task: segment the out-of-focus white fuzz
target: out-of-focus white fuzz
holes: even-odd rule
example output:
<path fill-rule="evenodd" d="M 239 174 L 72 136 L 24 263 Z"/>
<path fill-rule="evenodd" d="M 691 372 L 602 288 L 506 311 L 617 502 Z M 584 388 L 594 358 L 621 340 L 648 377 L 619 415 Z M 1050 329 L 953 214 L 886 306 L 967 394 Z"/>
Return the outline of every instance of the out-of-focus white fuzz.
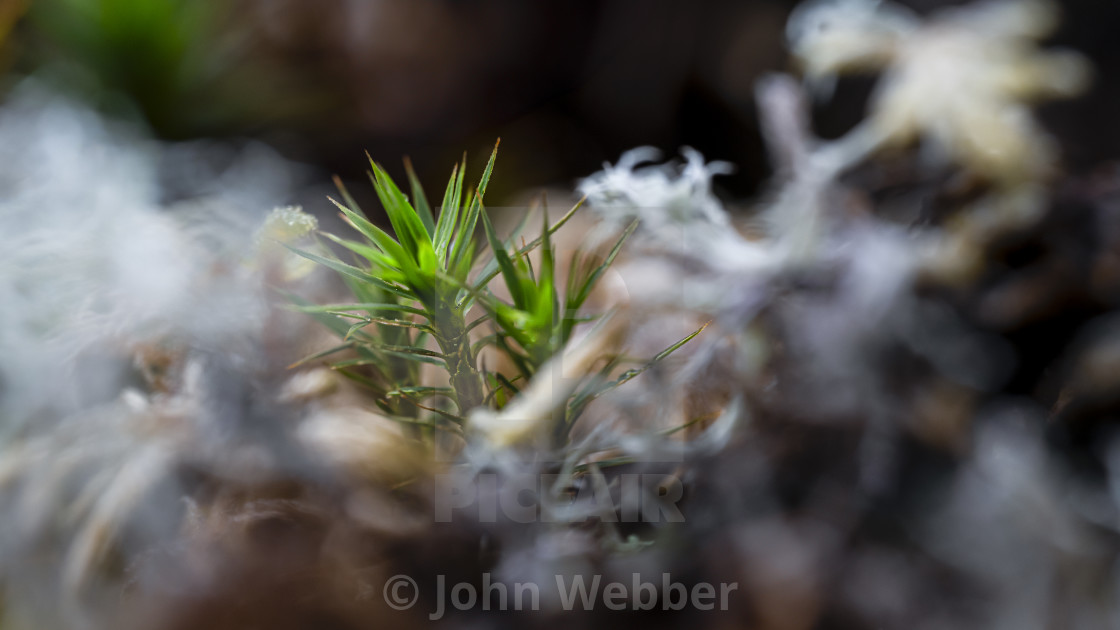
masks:
<path fill-rule="evenodd" d="M 276 208 L 268 215 L 259 233 L 258 237 L 264 241 L 272 240 L 287 243 L 295 241 L 309 234 L 318 228 L 318 223 L 315 217 L 303 211 L 300 206 L 286 206 Z"/>
<path fill-rule="evenodd" d="M 660 159 L 661 153 L 653 147 L 640 147 L 624 153 L 615 166 L 605 163 L 602 171 L 582 181 L 578 188 L 605 217 L 624 224 L 638 217 L 651 231 L 668 226 L 691 224 L 695 222 L 708 223 L 717 226 L 727 226 L 730 222 L 725 212 L 711 193 L 711 182 L 714 175 L 731 173 L 731 165 L 721 162 L 704 163 L 703 157 L 696 151 L 686 147 L 681 152 L 687 161 L 680 170 L 670 165 L 641 168 L 637 167 Z"/>
<path fill-rule="evenodd" d="M 406 440 L 402 434 L 400 424 L 357 406 L 327 406 L 312 413 L 301 423 L 297 433 L 298 441 L 319 461 L 326 462 L 334 469 L 361 483 L 372 483 L 391 487 L 404 481 L 423 476 L 426 463 L 430 461 L 414 442 Z"/>
<path fill-rule="evenodd" d="M 269 314 L 260 277 L 245 260 L 254 249 L 253 230 L 268 209 L 286 199 L 294 172 L 275 153 L 254 145 L 235 151 L 201 143 L 166 147 L 28 83 L 15 89 L 0 111 L 0 376 L 0 511 L 6 518 L 0 540 L 0 580 L 20 607 L 60 615 L 59 627 L 94 627 L 89 608 L 120 596 L 119 575 L 103 569 L 129 554 L 167 542 L 178 533 L 182 491 L 177 476 L 185 459 L 222 474 L 268 449 L 260 443 L 279 439 L 280 425 L 247 439 L 246 400 L 256 405 L 251 374 L 265 361 L 258 346 Z M 294 214 L 290 227 L 307 230 L 307 217 Z M 162 166 L 175 172 L 174 183 L 161 181 Z M 146 378 L 151 392 L 133 389 Z"/>
<path fill-rule="evenodd" d="M 259 282 L 238 260 L 254 247 L 250 236 L 265 212 L 288 194 L 290 182 L 276 181 L 287 167 L 276 155 L 249 147 L 236 155 L 220 155 L 224 170 L 213 174 L 207 162 L 219 148 L 203 144 L 166 147 L 149 140 L 134 129 L 114 125 L 29 83 L 16 89 L 0 113 L 0 239 L 0 391 L 0 433 L 18 430 L 25 419 L 61 416 L 114 398 L 127 376 L 128 355 L 136 346 L 176 339 L 201 348 L 243 348 L 262 325 L 265 304 Z M 175 167 L 176 185 L 201 185 L 199 190 L 177 191 L 162 183 L 160 165 Z M 267 184 L 276 189 L 252 189 Z"/>
<path fill-rule="evenodd" d="M 1042 51 L 1035 42 L 1050 33 L 1056 25 L 1057 6 L 1046 0 L 994 0 L 942 11 L 924 23 L 893 3 L 864 0 L 826 0 L 804 4 L 790 20 L 788 34 L 793 52 L 804 66 L 808 79 L 815 80 L 853 71 L 884 70 L 884 77 L 871 106 L 869 124 L 886 144 L 907 144 L 920 136 L 931 139 L 955 162 L 998 183 L 1012 185 L 1044 176 L 1052 166 L 1055 155 L 1046 136 L 1034 121 L 1027 106 L 1031 101 L 1075 95 L 1088 83 L 1088 66 L 1080 56 L 1066 51 Z"/>
<path fill-rule="evenodd" d="M 478 408 L 471 413 L 469 426 L 490 445 L 499 448 L 536 444 L 553 425 L 552 421 L 556 414 L 561 412 L 576 388 L 602 358 L 618 351 L 625 325 L 623 316 L 616 313 L 583 337 L 570 341 L 563 351 L 548 361 L 534 376 L 525 389 L 500 411 Z"/>
<path fill-rule="evenodd" d="M 878 69 L 888 64 L 895 56 L 904 39 L 919 27 L 920 19 L 905 7 L 874 0 L 819 0 L 800 4 L 789 17 L 786 34 L 791 51 L 802 66 L 806 76 L 815 80 L 826 79 L 838 73 L 857 70 Z"/>
<path fill-rule="evenodd" d="M 611 228 L 619 229 L 635 219 L 639 221 L 640 245 L 656 248 L 669 255 L 692 257 L 701 252 L 708 264 L 720 269 L 731 269 L 763 264 L 766 255 L 739 235 L 722 205 L 711 190 L 713 176 L 731 172 L 730 164 L 720 162 L 705 163 L 699 152 L 687 147 L 681 150 L 686 160 L 683 166 L 672 163 L 647 165 L 661 156 L 653 147 L 644 147 L 625 152 L 616 165 L 605 164 L 603 170 L 583 180 L 578 190 L 587 197 L 589 205 Z"/>
<path fill-rule="evenodd" d="M 314 216 L 305 212 L 298 206 L 286 206 L 276 208 L 270 213 L 257 233 L 259 254 L 264 264 L 278 264 L 284 281 L 294 281 L 304 278 L 317 268 L 317 264 L 286 249 L 284 245 L 295 246 L 306 240 L 318 227 L 318 221 Z"/>

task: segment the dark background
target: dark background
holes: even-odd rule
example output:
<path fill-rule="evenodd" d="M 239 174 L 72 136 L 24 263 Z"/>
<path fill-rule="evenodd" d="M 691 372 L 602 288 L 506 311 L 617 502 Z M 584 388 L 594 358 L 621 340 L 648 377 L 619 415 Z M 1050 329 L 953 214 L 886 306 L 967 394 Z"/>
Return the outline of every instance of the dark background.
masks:
<path fill-rule="evenodd" d="M 0 0 L 0 27 L 14 25 L 6 40 L 3 60 L 7 87 L 34 74 L 114 115 L 143 121 L 161 138 L 176 140 L 209 137 L 264 140 L 289 158 L 353 180 L 363 179 L 365 150 L 399 175 L 401 157 L 409 154 L 429 187 L 441 186 L 451 165 L 465 149 L 478 164 L 498 136 L 502 138 L 502 159 L 490 198 L 497 204 L 522 191 L 549 185 L 566 187 L 631 147 L 654 144 L 671 156 L 683 144 L 739 166 L 736 174 L 719 180 L 725 197 L 743 200 L 756 193 L 769 174 L 752 99 L 753 83 L 765 72 L 793 70 L 783 46 L 783 24 L 795 1 L 775 0 L 237 0 L 222 3 L 191 0 Z M 1043 121 L 1059 136 L 1070 170 L 1086 172 L 1115 157 L 1120 147 L 1118 68 L 1120 4 L 1109 0 L 1065 1 L 1066 20 L 1052 43 L 1077 48 L 1091 58 L 1099 72 L 1093 92 L 1078 101 L 1044 106 Z M 818 106 L 816 125 L 824 137 L 836 137 L 860 118 L 873 78 L 843 80 L 833 101 Z M 932 0 L 905 3 L 923 12 L 948 3 Z"/>

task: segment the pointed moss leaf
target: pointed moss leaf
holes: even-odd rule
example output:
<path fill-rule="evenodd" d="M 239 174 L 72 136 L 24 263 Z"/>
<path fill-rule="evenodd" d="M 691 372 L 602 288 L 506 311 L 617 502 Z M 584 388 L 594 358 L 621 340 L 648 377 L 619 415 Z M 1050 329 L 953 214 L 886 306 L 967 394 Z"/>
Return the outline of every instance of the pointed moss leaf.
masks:
<path fill-rule="evenodd" d="M 451 259 L 453 264 L 459 260 L 465 246 L 465 241 L 469 240 L 475 229 L 479 215 L 482 210 L 483 199 L 493 170 L 500 140 L 496 144 L 481 178 L 469 208 L 456 234 L 456 241 Z"/>
<path fill-rule="evenodd" d="M 499 273 L 496 262 L 493 259 L 479 270 L 478 278 L 475 283 L 475 286 L 481 288 L 489 284 Z M 577 210 L 581 207 L 585 200 L 581 199 L 560 219 L 547 230 L 550 235 L 554 234 L 570 220 Z M 515 255 L 520 256 L 530 252 L 541 245 L 542 240 L 538 237 L 526 245 L 516 250 Z"/>
<path fill-rule="evenodd" d="M 375 282 L 377 278 L 366 272 L 358 268 L 340 261 L 317 255 L 284 243 L 281 244 L 295 254 L 320 264 L 344 275 L 360 280 L 368 282 Z"/>
<path fill-rule="evenodd" d="M 360 214 L 361 210 L 355 199 L 351 195 L 341 179 L 336 174 L 332 179 L 332 180 L 343 199 L 347 207 Z M 336 201 L 334 205 L 338 205 Z"/>
<path fill-rule="evenodd" d="M 451 177 L 444 195 L 440 212 L 437 222 L 434 243 L 434 248 L 439 259 L 445 270 L 447 269 L 447 261 L 449 246 L 454 233 L 459 212 L 458 199 L 461 194 L 462 178 L 459 166 L 457 163 L 451 172 Z"/>
<path fill-rule="evenodd" d="M 331 199 L 344 215 L 348 223 L 372 242 L 398 266 L 408 255 L 405 249 L 394 239 L 383 230 L 370 222 L 364 217 L 343 206 L 336 201 Z"/>
<path fill-rule="evenodd" d="M 407 387 L 402 387 L 386 392 L 385 397 L 406 397 L 410 399 L 422 400 L 434 396 L 441 396 L 453 398 L 454 392 L 451 388 L 445 387 L 421 386 L 411 386 Z"/>
<path fill-rule="evenodd" d="M 417 176 L 412 165 L 411 160 L 406 157 L 404 163 L 412 194 L 412 204 L 423 224 L 430 239 L 435 236 L 435 223 L 433 213 Z"/>
<path fill-rule="evenodd" d="M 453 278 L 462 283 L 466 282 L 473 264 L 474 257 L 477 246 L 475 242 L 471 242 L 466 247 L 461 258 L 456 263 L 453 269 L 449 270 Z"/>
<path fill-rule="evenodd" d="M 569 421 L 574 421 L 582 411 L 590 402 L 608 392 L 632 380 L 666 358 L 692 340 L 707 328 L 710 323 L 706 323 L 695 331 L 660 352 L 641 366 L 628 370 L 614 380 L 601 385 L 593 389 L 585 395 L 574 399 L 572 404 L 579 407 L 571 410 Z"/>
<path fill-rule="evenodd" d="M 430 234 L 422 221 L 404 195 L 384 170 L 378 164 L 371 162 L 373 173 L 372 178 L 378 195 L 389 218 L 398 241 L 416 263 L 419 269 L 429 273 L 434 272 L 436 259 L 432 246 Z"/>
<path fill-rule="evenodd" d="M 365 258 L 372 264 L 389 270 L 396 269 L 396 265 L 394 260 L 387 256 L 378 249 L 364 244 L 349 240 L 340 238 L 330 233 L 323 233 L 324 236 L 333 242 L 354 252 Z"/>
<path fill-rule="evenodd" d="M 353 348 L 353 343 L 349 342 L 336 346 L 332 347 L 322 351 L 314 353 L 298 360 L 289 365 L 287 369 L 292 369 L 331 355 Z"/>
<path fill-rule="evenodd" d="M 584 277 L 582 283 L 577 292 L 569 306 L 577 309 L 590 295 L 595 285 L 605 272 L 613 263 L 619 254 L 625 242 L 638 226 L 638 221 L 635 220 L 627 227 L 612 248 L 603 262 Z"/>
<path fill-rule="evenodd" d="M 398 312 L 419 315 L 425 315 L 425 311 L 415 307 L 400 304 L 388 303 L 356 303 L 352 304 L 327 304 L 323 305 L 311 304 L 297 305 L 292 308 L 305 313 L 331 313 L 336 314 L 351 311 L 359 311 L 372 313 L 377 312 Z"/>
<path fill-rule="evenodd" d="M 527 297 L 524 293 L 519 274 L 493 227 L 486 213 L 482 213 L 482 217 L 485 234 L 499 269 L 516 307 L 522 310 L 526 310 Z"/>

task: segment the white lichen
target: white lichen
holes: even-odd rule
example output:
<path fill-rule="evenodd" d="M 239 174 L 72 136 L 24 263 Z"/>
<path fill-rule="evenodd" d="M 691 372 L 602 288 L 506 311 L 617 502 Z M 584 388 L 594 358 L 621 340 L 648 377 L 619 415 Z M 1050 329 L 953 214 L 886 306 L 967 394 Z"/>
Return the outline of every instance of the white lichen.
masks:
<path fill-rule="evenodd" d="M 1044 0 L 993 0 L 941 11 L 925 22 L 893 3 L 870 0 L 827 0 L 804 4 L 790 20 L 788 31 L 791 47 L 811 82 L 857 71 L 882 71 L 882 82 L 872 100 L 869 122 L 885 146 L 909 144 L 920 137 L 932 140 L 950 159 L 978 174 L 1004 184 L 1018 184 L 1045 175 L 1053 165 L 1054 152 L 1047 137 L 1035 121 L 1027 105 L 1039 100 L 1076 95 L 1088 82 L 1088 67 L 1080 56 L 1069 51 L 1040 50 L 1036 41 L 1052 32 L 1056 24 L 1056 6 Z"/>

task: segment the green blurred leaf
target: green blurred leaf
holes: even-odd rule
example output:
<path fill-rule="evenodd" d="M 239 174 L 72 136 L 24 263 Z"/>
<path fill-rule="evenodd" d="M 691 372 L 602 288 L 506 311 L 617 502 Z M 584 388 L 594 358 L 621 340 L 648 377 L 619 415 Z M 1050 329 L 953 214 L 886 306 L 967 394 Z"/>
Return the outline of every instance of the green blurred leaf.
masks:
<path fill-rule="evenodd" d="M 427 315 L 425 310 L 414 307 L 392 303 L 361 303 L 347 304 L 308 305 L 295 305 L 293 309 L 306 313 L 327 313 L 336 314 L 350 311 L 377 312 L 399 312 L 420 315 Z"/>

